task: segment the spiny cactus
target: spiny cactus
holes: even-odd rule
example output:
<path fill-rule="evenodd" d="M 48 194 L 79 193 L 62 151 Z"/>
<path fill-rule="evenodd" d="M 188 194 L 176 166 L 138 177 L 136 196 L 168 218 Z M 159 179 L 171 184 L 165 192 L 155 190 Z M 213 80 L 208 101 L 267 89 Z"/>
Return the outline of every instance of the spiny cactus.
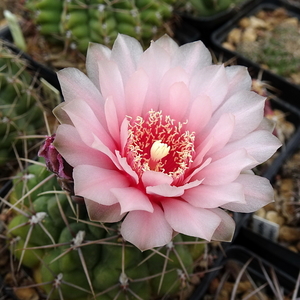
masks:
<path fill-rule="evenodd" d="M 146 45 L 156 36 L 166 32 L 165 24 L 170 18 L 172 14 L 172 3 L 175 0 L 119 0 L 115 1 L 93 0 L 66 0 L 62 1 L 42 0 L 27 0 L 27 6 L 32 13 L 32 17 L 38 27 L 41 34 L 64 41 L 73 48 L 76 48 L 85 53 L 89 42 L 95 42 L 111 46 L 119 32 L 125 34 L 135 37 Z"/>
<path fill-rule="evenodd" d="M 183 10 L 198 17 L 209 17 L 217 14 L 230 8 L 235 6 L 239 3 L 243 2 L 245 0 L 200 0 L 202 1 L 196 0 L 191 0 L 187 1 L 183 0 L 178 0 L 175 5 L 179 8 L 177 9 Z"/>
<path fill-rule="evenodd" d="M 36 162 L 25 171 L 19 173 L 13 181 L 13 188 L 8 201 L 2 200 L 15 211 L 7 227 L 6 235 L 12 252 L 19 260 L 20 264 L 32 268 L 36 285 L 41 287 L 43 293 L 47 294 L 47 299 L 59 300 L 64 299 L 95 299 L 99 300 L 124 299 L 172 299 L 186 299 L 205 270 L 201 265 L 200 261 L 205 262 L 204 254 L 206 247 L 206 242 L 182 235 L 177 235 L 172 242 L 165 246 L 143 252 L 123 240 L 119 232 L 119 223 L 115 223 L 108 226 L 90 221 L 85 210 L 85 206 L 79 202 L 75 203 L 67 193 L 61 190 L 53 173 L 50 173 L 42 163 Z"/>
<path fill-rule="evenodd" d="M 45 103 L 42 104 L 40 100 L 40 93 L 41 91 L 39 81 L 35 75 L 28 72 L 26 61 L 22 59 L 17 55 L 13 53 L 2 43 L 0 43 L 0 137 L 0 168 L 2 168 L 1 175 L 5 170 L 13 169 L 14 162 L 16 161 L 16 151 L 19 156 L 27 156 L 27 151 L 37 143 L 32 139 L 26 139 L 26 136 L 40 134 L 46 134 L 44 117 L 44 113 L 50 112 L 50 109 L 47 110 Z M 54 104 L 48 108 L 53 109 Z"/>
<path fill-rule="evenodd" d="M 279 75 L 287 77 L 294 73 L 299 72 L 300 58 L 300 53 L 299 48 L 300 44 L 298 36 L 299 36 L 299 26 L 295 26 L 295 23 L 287 23 L 278 24 L 271 32 L 265 33 L 254 42 L 244 42 L 238 45 L 237 51 L 249 58 L 260 64 L 262 64 L 266 67 Z"/>

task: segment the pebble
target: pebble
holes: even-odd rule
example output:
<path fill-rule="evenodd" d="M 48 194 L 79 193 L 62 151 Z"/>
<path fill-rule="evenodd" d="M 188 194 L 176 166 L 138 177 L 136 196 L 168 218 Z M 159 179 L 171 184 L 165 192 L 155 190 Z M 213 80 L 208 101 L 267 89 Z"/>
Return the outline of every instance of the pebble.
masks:
<path fill-rule="evenodd" d="M 266 219 L 279 225 L 280 225 L 280 226 L 285 224 L 285 218 L 280 215 L 277 211 L 271 210 L 272 211 L 268 211 L 265 216 Z"/>
<path fill-rule="evenodd" d="M 231 44 L 236 45 L 241 41 L 242 34 L 242 30 L 238 28 L 234 28 L 234 30 L 233 28 L 229 34 L 228 33 L 228 37 L 227 41 Z"/>
<path fill-rule="evenodd" d="M 251 27 L 247 28 L 246 28 L 243 33 L 241 39 L 244 42 L 255 42 L 257 38 L 257 34 L 255 29 Z"/>
<path fill-rule="evenodd" d="M 35 289 L 33 288 L 29 288 L 23 287 L 25 288 L 14 288 L 14 292 L 18 299 L 21 300 L 39 300 L 39 296 Z"/>
<path fill-rule="evenodd" d="M 300 239 L 300 228 L 299 228 L 288 226 L 284 225 L 286 226 L 282 226 L 279 231 L 279 240 L 287 242 L 298 242 Z"/>

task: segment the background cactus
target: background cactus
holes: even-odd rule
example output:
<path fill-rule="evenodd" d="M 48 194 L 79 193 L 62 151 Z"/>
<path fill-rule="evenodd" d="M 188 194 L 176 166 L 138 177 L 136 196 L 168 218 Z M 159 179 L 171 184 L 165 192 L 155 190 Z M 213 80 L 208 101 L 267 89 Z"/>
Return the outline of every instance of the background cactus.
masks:
<path fill-rule="evenodd" d="M 300 84 L 300 53 L 299 49 L 300 45 L 299 34 L 300 26 L 299 19 L 290 14 L 285 8 L 280 7 L 273 10 L 260 10 L 254 15 L 242 18 L 235 27 L 231 29 L 226 38 L 222 44 L 224 48 L 237 52 L 245 57 L 258 64 L 264 69 L 267 69 L 279 75 L 296 84 Z"/>
<path fill-rule="evenodd" d="M 26 138 L 31 135 L 46 134 L 45 119 L 44 114 L 49 116 L 51 110 L 55 104 L 51 104 L 48 100 L 41 102 L 41 85 L 39 80 L 35 74 L 31 74 L 27 69 L 27 63 L 17 55 L 13 53 L 1 41 L 0 46 L 0 137 L 0 167 L 2 176 L 8 175 L 14 170 L 16 163 L 16 155 L 22 157 L 30 157 L 30 149 L 38 146 L 37 140 Z M 36 149 L 31 153 L 31 157 L 36 155 Z"/>
<path fill-rule="evenodd" d="M 253 42 L 245 42 L 238 45 L 237 51 L 254 61 L 267 67 L 267 68 L 281 76 L 289 77 L 292 74 L 299 73 L 300 57 L 300 53 L 299 49 L 300 43 L 299 38 L 299 25 L 296 23 L 287 23 L 279 24 L 271 31 L 262 36 Z"/>
<path fill-rule="evenodd" d="M 191 0 L 187 1 L 183 0 L 177 0 L 176 2 L 176 6 L 181 10 L 185 11 L 190 14 L 192 14 L 198 17 L 209 17 L 217 14 L 230 8 L 234 7 L 238 4 L 244 1 L 245 0 Z"/>
<path fill-rule="evenodd" d="M 75 203 L 67 193 L 61 190 L 53 173 L 49 172 L 41 162 L 35 162 L 24 171 L 19 173 L 13 181 L 13 187 L 12 191 L 4 202 L 15 210 L 8 224 L 6 234 L 7 240 L 12 252 L 22 265 L 32 268 L 35 281 L 42 289 L 39 293 L 46 293 L 49 299 L 102 299 L 158 299 L 168 297 L 179 297 L 175 299 L 186 299 L 207 268 L 205 257 L 206 242 L 182 235 L 177 235 L 171 243 L 163 247 L 142 252 L 130 244 L 124 241 L 119 233 L 119 223 L 106 225 L 89 221 L 84 205 L 80 203 Z"/>
<path fill-rule="evenodd" d="M 115 1 L 93 0 L 66 0 L 62 1 L 42 0 L 28 0 L 26 4 L 27 8 L 31 11 L 32 18 L 38 27 L 40 33 L 57 41 L 61 41 L 72 48 L 78 49 L 85 54 L 89 42 L 95 42 L 111 46 L 119 32 L 125 34 L 135 37 L 146 46 L 149 45 L 150 40 L 158 36 L 167 31 L 166 21 L 171 18 L 172 12 L 172 3 L 176 0 L 133 0 L 129 1 L 119 0 Z"/>

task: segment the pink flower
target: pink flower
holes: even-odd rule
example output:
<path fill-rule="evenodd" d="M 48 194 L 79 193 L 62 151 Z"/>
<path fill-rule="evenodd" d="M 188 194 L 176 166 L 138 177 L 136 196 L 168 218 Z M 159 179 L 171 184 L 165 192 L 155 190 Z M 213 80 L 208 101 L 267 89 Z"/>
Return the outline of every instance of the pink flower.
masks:
<path fill-rule="evenodd" d="M 234 231 L 235 223 L 224 209 L 241 212 L 253 212 L 273 200 L 273 189 L 267 179 L 254 175 L 251 169 L 269 158 L 281 144 L 271 133 L 272 128 L 263 117 L 265 99 L 251 91 L 251 79 L 245 67 L 236 66 L 212 65 L 210 53 L 200 41 L 184 45 L 180 47 L 167 35 L 154 42 L 144 53 L 140 44 L 133 38 L 119 34 L 112 50 L 100 44 L 90 44 L 87 56 L 87 76 L 77 69 L 67 68 L 58 73 L 65 100 L 54 112 L 61 122 L 54 143 L 59 152 L 73 168 L 75 193 L 85 198 L 90 219 L 102 222 L 116 222 L 122 220 L 121 233 L 125 239 L 143 250 L 167 244 L 177 232 L 210 240 L 230 241 Z"/>

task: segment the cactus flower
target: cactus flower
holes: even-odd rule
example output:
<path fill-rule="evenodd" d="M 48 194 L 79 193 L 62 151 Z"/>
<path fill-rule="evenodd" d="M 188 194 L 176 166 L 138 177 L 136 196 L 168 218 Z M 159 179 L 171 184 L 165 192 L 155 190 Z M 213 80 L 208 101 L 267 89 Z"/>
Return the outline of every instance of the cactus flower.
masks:
<path fill-rule="evenodd" d="M 58 151 L 73 168 L 75 194 L 84 197 L 90 219 L 102 222 L 116 222 L 122 220 L 121 231 L 123 238 L 143 250 L 168 244 L 177 232 L 210 240 L 231 241 L 236 225 L 226 210 L 241 212 L 253 212 L 273 200 L 273 190 L 268 180 L 254 174 L 251 169 L 267 160 L 280 146 L 278 139 L 271 133 L 273 129 L 263 116 L 265 98 L 251 91 L 251 79 L 245 67 L 235 66 L 213 65 L 209 51 L 200 40 L 179 47 L 169 36 L 164 36 L 151 44 L 144 52 L 138 41 L 125 35 L 119 35 L 111 50 L 103 45 L 91 43 L 87 55 L 87 75 L 72 67 L 59 71 L 58 75 L 65 101 L 53 111 L 60 122 L 54 143 Z"/>

